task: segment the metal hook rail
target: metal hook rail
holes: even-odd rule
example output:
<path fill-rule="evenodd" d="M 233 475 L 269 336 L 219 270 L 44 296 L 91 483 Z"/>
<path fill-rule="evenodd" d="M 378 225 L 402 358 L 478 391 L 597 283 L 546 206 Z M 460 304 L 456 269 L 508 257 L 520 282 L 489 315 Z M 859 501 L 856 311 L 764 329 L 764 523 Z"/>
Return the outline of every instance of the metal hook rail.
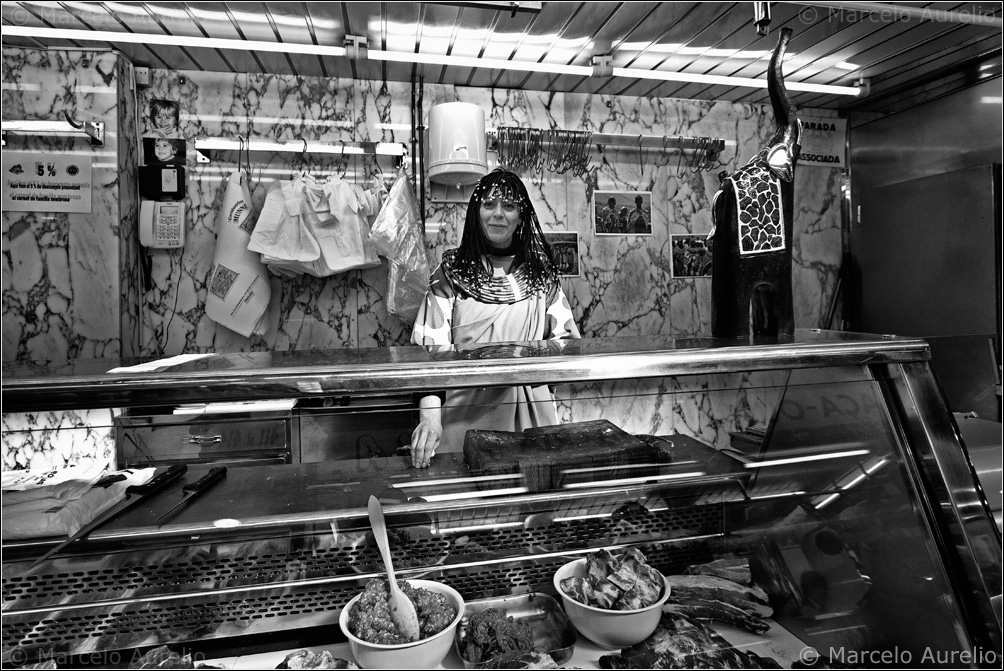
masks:
<path fill-rule="evenodd" d="M 686 151 L 697 150 L 712 150 L 718 152 L 725 150 L 726 143 L 724 139 L 716 138 L 627 134 L 599 133 L 590 133 L 590 144 L 608 146 L 643 149 L 673 149 Z M 497 129 L 489 129 L 486 134 L 491 142 L 497 141 Z M 548 144 L 549 139 L 545 137 L 541 141 Z"/>
<path fill-rule="evenodd" d="M 552 164 L 555 145 L 564 145 L 576 147 L 575 151 L 560 152 L 567 154 L 558 173 L 570 168 L 577 175 L 588 171 L 588 147 L 592 145 L 599 147 L 620 147 L 637 150 L 640 154 L 647 149 L 660 150 L 664 155 L 671 151 L 679 152 L 681 158 L 686 151 L 694 155 L 686 163 L 697 170 L 710 169 L 717 165 L 718 156 L 726 148 L 726 141 L 720 138 L 601 133 L 552 129 L 546 130 L 531 128 L 500 127 L 486 131 L 489 147 L 498 152 L 501 163 L 504 154 L 510 168 L 520 172 L 532 168 L 539 172 L 546 166 L 554 172 L 556 166 Z M 661 161 L 658 165 L 666 165 L 669 161 Z"/>

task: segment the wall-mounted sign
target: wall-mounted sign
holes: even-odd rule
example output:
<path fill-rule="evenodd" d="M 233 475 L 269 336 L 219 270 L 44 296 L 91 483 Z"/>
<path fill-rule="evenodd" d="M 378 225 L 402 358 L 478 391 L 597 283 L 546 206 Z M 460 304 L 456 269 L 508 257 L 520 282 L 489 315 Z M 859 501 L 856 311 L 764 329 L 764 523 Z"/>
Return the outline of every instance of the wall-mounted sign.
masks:
<path fill-rule="evenodd" d="M 91 213 L 91 180 L 92 156 L 76 154 L 50 154 L 34 152 L 3 151 L 2 156 L 2 206 L 6 211 Z"/>
<path fill-rule="evenodd" d="M 801 150 L 799 160 L 799 166 L 808 165 L 846 168 L 845 144 L 846 132 L 846 119 L 805 117 L 801 116 L 802 125 Z"/>

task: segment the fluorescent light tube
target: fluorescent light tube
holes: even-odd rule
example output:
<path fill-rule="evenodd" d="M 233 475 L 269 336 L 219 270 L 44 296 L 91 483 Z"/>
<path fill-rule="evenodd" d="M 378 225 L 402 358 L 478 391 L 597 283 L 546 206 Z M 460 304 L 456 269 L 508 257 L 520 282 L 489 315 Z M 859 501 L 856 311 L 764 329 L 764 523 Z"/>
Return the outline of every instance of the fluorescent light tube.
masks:
<path fill-rule="evenodd" d="M 232 150 L 269 151 L 293 153 L 332 154 L 352 154 L 361 155 L 367 153 L 365 148 L 358 142 L 349 142 L 345 143 L 333 142 L 328 143 L 313 141 L 293 140 L 281 141 L 262 139 L 245 140 L 225 138 L 196 138 L 194 142 L 196 150 Z M 399 143 L 372 143 L 375 155 L 404 156 L 405 148 Z"/>
<path fill-rule="evenodd" d="M 574 489 L 591 488 L 601 485 L 610 486 L 614 486 L 630 484 L 641 484 L 661 482 L 673 480 L 686 479 L 704 476 L 705 472 L 698 471 L 694 472 L 681 473 L 670 475 L 663 475 L 645 476 L 630 478 L 612 479 L 563 484 L 563 489 Z"/>
<path fill-rule="evenodd" d="M 613 67 L 613 76 L 668 81 L 766 89 L 768 85 L 766 79 L 759 79 L 730 76 L 724 76 L 679 72 L 673 72 L 653 70 L 642 70 Z M 800 91 L 841 95 L 860 95 L 861 88 L 854 86 L 838 86 L 785 81 L 785 87 L 791 91 Z"/>
<path fill-rule="evenodd" d="M 97 41 L 113 43 L 150 44 L 166 46 L 180 46 L 198 48 L 211 48 L 284 53 L 291 53 L 339 57 L 345 55 L 346 51 L 344 47 L 232 39 L 171 35 L 163 35 L 109 31 L 97 31 L 21 26 L 5 26 L 3 32 L 5 36 L 12 36 L 87 41 Z"/>
<path fill-rule="evenodd" d="M 856 450 L 840 452 L 826 453 L 788 458 L 784 458 L 755 462 L 751 462 L 744 464 L 744 468 L 758 468 L 772 466 L 778 466 L 817 461 L 867 455 L 870 450 Z"/>
<path fill-rule="evenodd" d="M 184 36 L 19 26 L 4 26 L 4 34 L 10 36 L 118 43 L 144 44 L 257 51 L 339 57 L 347 56 L 345 47 L 305 44 Z M 593 75 L 593 67 L 551 63 L 531 62 L 393 51 L 369 50 L 367 56 L 370 60 L 530 72 L 546 74 L 562 74 L 588 77 Z M 767 79 L 760 79 L 614 67 L 612 76 L 619 77 L 755 88 L 767 88 Z M 797 82 L 784 82 L 788 90 L 829 94 L 859 96 L 862 91 L 862 87 L 828 85 Z"/>

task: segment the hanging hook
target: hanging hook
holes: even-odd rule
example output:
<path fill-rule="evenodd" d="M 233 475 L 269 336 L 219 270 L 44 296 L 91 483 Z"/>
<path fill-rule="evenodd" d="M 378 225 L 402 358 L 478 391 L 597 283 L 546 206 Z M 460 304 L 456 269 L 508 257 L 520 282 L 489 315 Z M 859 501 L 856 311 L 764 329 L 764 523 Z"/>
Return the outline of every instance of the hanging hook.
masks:
<path fill-rule="evenodd" d="M 84 122 L 78 122 L 73 119 L 68 112 L 64 110 L 64 116 L 66 120 L 73 128 L 80 129 L 84 127 Z"/>
<path fill-rule="evenodd" d="M 250 158 L 251 146 L 251 140 L 250 135 L 246 140 L 245 160 L 245 164 L 243 167 L 243 170 L 246 176 L 249 183 L 251 179 L 251 172 L 252 170 Z M 238 169 L 242 169 L 240 165 Z"/>
<path fill-rule="evenodd" d="M 244 149 L 244 140 L 243 136 L 238 135 L 238 149 L 237 168 L 238 176 L 242 171 Z"/>
<path fill-rule="evenodd" d="M 643 136 L 639 133 L 637 140 L 638 144 L 639 166 L 639 179 L 641 178 L 644 172 L 644 160 L 642 140 Z"/>

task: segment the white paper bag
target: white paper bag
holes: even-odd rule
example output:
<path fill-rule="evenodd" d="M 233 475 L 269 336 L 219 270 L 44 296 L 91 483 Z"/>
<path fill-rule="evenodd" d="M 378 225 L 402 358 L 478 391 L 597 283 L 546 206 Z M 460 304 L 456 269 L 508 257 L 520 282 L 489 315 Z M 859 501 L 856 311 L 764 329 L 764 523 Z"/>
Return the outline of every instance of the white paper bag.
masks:
<path fill-rule="evenodd" d="M 268 327 L 267 310 L 271 294 L 268 272 L 259 255 L 247 249 L 254 225 L 250 203 L 250 192 L 243 174 L 232 174 L 225 180 L 225 192 L 216 218 L 217 236 L 213 267 L 210 272 L 206 313 L 214 321 L 246 337 L 264 334 Z"/>

